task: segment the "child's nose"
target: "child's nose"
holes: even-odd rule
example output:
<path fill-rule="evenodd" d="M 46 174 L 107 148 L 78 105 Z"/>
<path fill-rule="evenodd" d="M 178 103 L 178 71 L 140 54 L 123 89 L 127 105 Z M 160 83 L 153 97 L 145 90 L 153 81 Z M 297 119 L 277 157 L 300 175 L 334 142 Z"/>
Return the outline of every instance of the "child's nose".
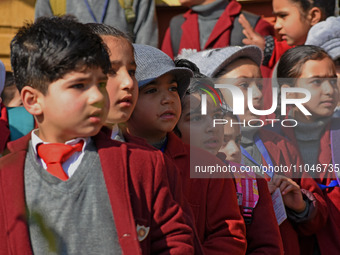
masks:
<path fill-rule="evenodd" d="M 279 19 L 276 19 L 275 23 L 274 24 L 274 29 L 276 30 L 280 30 L 282 27 L 281 23 Z"/>
<path fill-rule="evenodd" d="M 137 83 L 136 79 L 127 72 L 126 72 L 122 75 L 121 82 L 121 88 L 124 90 L 133 90 L 135 86 L 136 82 Z"/>
<path fill-rule="evenodd" d="M 161 96 L 161 103 L 164 104 L 170 104 L 174 102 L 174 95 L 169 91 L 164 91 Z"/>
<path fill-rule="evenodd" d="M 98 104 L 98 107 L 102 107 L 107 99 L 107 93 L 105 89 L 101 89 L 97 86 L 92 86 L 92 87 L 89 91 L 89 102 L 91 105 Z"/>
<path fill-rule="evenodd" d="M 230 141 L 227 146 L 226 148 L 227 152 L 227 154 L 231 156 L 231 157 L 235 157 L 241 153 L 240 150 L 239 146 L 237 145 L 235 141 Z"/>
<path fill-rule="evenodd" d="M 251 83 L 249 88 L 250 88 L 249 92 L 247 92 L 252 94 L 252 98 L 255 99 L 261 99 L 262 97 L 262 92 L 260 88 L 259 88 L 255 82 Z"/>
<path fill-rule="evenodd" d="M 334 84 L 333 86 L 331 82 L 332 81 L 326 80 L 322 83 L 322 89 L 324 93 L 325 94 L 330 95 L 334 94 L 335 90 Z"/>

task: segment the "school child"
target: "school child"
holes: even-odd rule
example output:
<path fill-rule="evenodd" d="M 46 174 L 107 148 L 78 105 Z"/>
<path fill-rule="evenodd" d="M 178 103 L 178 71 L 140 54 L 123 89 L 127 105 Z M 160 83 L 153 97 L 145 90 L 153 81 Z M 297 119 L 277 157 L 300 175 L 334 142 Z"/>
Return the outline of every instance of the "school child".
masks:
<path fill-rule="evenodd" d="M 318 46 L 324 49 L 331 57 L 335 63 L 337 76 L 340 77 L 340 17 L 329 17 L 324 21 L 320 22 L 314 26 L 309 30 L 307 39 L 305 43 L 307 45 L 313 45 Z M 335 117 L 340 117 L 340 101 L 337 106 L 333 115 Z M 340 86 L 340 83 L 337 84 Z"/>
<path fill-rule="evenodd" d="M 6 108 L 6 117 L 8 124 L 10 132 L 9 141 L 13 141 L 31 132 L 35 125 L 34 119 L 32 115 L 23 107 L 20 93 L 15 83 L 14 79 L 13 72 L 6 72 L 5 86 L 3 91 L 1 94 L 2 101 Z"/>
<path fill-rule="evenodd" d="M 304 165 L 304 170 L 310 173 L 321 188 L 326 202 L 329 213 L 326 224 L 318 231 L 308 238 L 306 236 L 301 245 L 305 254 L 335 254 L 339 252 L 340 246 L 338 239 L 339 233 L 339 221 L 340 217 L 339 202 L 340 195 L 339 191 L 339 177 L 338 172 L 335 168 L 338 160 L 338 144 L 337 140 L 338 135 L 339 123 L 338 119 L 331 117 L 338 101 L 339 93 L 337 85 L 335 66 L 329 55 L 319 47 L 308 45 L 298 46 L 285 52 L 282 56 L 278 66 L 278 75 L 280 87 L 294 87 L 307 89 L 311 94 L 310 100 L 302 105 L 308 110 L 311 115 L 306 115 L 294 105 L 289 113 L 289 117 L 294 119 L 299 123 L 293 128 L 289 128 L 281 127 L 280 132 L 292 141 L 300 151 Z M 321 171 L 312 170 L 318 167 L 319 170 L 318 164 L 325 164 L 326 168 Z M 295 98 L 299 96 L 293 93 L 289 95 Z M 280 78 L 286 78 L 281 81 Z"/>
<path fill-rule="evenodd" d="M 301 178 L 301 180 L 292 180 L 293 172 L 286 173 L 265 175 L 269 182 L 270 193 L 277 189 L 274 187 L 280 187 L 280 192 L 285 206 L 283 207 L 281 202 L 279 208 L 286 209 L 288 220 L 284 220 L 286 217 L 279 221 L 281 235 L 284 247 L 285 254 L 299 254 L 298 233 L 302 235 L 309 235 L 321 228 L 325 221 L 327 216 L 327 209 L 320 190 L 312 178 Z M 215 49 L 205 52 L 199 52 L 187 58 L 202 67 L 202 73 L 218 79 L 218 83 L 234 85 L 242 91 L 244 99 L 248 98 L 248 89 L 252 88 L 252 104 L 255 109 L 262 109 L 263 99 L 260 66 L 262 53 L 260 49 L 254 46 L 250 47 L 230 47 L 219 49 Z M 244 100 L 244 114 L 238 115 L 240 119 L 242 136 L 241 140 L 242 150 L 245 165 L 256 167 L 262 170 L 262 166 L 280 166 L 301 165 L 301 159 L 297 149 L 294 145 L 281 136 L 271 131 L 261 128 L 261 122 L 258 115 L 249 110 L 248 103 Z M 225 88 L 222 91 L 228 104 L 233 105 L 233 97 Z M 251 121 L 251 125 L 247 124 Z"/>
<path fill-rule="evenodd" d="M 136 104 L 138 93 L 138 84 L 135 77 L 136 64 L 134 57 L 134 48 L 129 38 L 126 34 L 115 28 L 108 25 L 95 23 L 89 23 L 85 25 L 98 35 L 101 36 L 109 51 L 110 60 L 113 71 L 108 77 L 108 81 L 106 87 L 110 101 L 110 106 L 108 116 L 106 120 L 106 127 L 101 130 L 108 135 L 110 139 L 125 142 L 136 143 L 144 147 L 149 150 L 158 150 L 144 141 L 144 139 L 140 139 L 123 132 L 121 127 L 129 119 Z M 174 174 L 171 168 L 172 173 L 168 174 L 169 180 L 170 190 L 174 198 L 180 205 L 188 218 L 189 225 L 194 229 L 193 217 L 190 206 L 183 198 L 180 180 L 180 174 Z M 195 254 L 203 254 L 201 245 L 196 233 L 194 233 L 194 242 Z"/>
<path fill-rule="evenodd" d="M 129 119 L 136 104 L 138 96 L 138 84 L 135 77 L 136 65 L 134 57 L 134 49 L 129 37 L 123 32 L 115 28 L 108 25 L 96 23 L 89 23 L 85 25 L 102 38 L 107 47 L 108 47 L 112 71 L 108 76 L 108 80 L 106 88 L 110 101 L 110 107 L 107 119 L 105 125 L 112 130 L 111 137 L 113 140 L 125 141 L 124 135 L 119 127 L 119 124 L 123 124 Z"/>
<path fill-rule="evenodd" d="M 267 66 L 271 69 L 273 69 L 275 65 L 285 51 L 293 46 L 302 45 L 305 43 L 309 29 L 316 24 L 330 16 L 334 16 L 335 0 L 328 1 L 308 0 L 272 0 L 273 12 L 276 17 L 276 19 L 274 27 L 278 34 L 282 38 L 281 42 L 272 36 L 267 36 L 264 38 L 253 30 L 244 16 L 241 16 L 239 20 L 244 29 L 244 33 L 247 38 L 242 41 L 246 44 L 253 44 L 259 46 L 264 52 L 264 56 L 263 65 Z M 271 77 L 266 74 L 265 77 Z"/>
<path fill-rule="evenodd" d="M 145 139 L 150 144 L 159 149 L 173 159 L 181 175 L 183 192 L 193 211 L 198 235 L 206 254 L 244 254 L 246 249 L 245 232 L 245 226 L 237 206 L 235 190 L 230 179 L 220 179 L 206 178 L 190 178 L 190 167 L 194 166 L 224 164 L 215 157 L 205 152 L 186 145 L 172 132 L 181 114 L 180 96 L 183 96 L 193 73 L 187 68 L 176 68 L 174 62 L 163 52 L 155 48 L 144 45 L 135 45 L 135 59 L 137 64 L 136 75 L 139 87 L 139 97 L 135 108 L 127 124 L 127 131 L 131 134 Z"/>
<path fill-rule="evenodd" d="M 8 145 L 11 153 L 0 159 L 0 183 L 1 189 L 0 202 L 0 254 L 47 254 L 52 252 L 58 254 L 193 254 L 192 239 L 192 230 L 186 223 L 182 210 L 172 197 L 165 168 L 176 168 L 169 162 L 165 161 L 161 154 L 151 153 L 139 147 L 110 140 L 100 130 L 106 119 L 108 111 L 108 99 L 105 87 L 111 65 L 108 54 L 102 40 L 85 26 L 68 17 L 39 18 L 34 24 L 28 24 L 21 28 L 11 43 L 11 61 L 17 85 L 21 93 L 24 106 L 34 117 L 39 127 L 26 136 Z"/>
<path fill-rule="evenodd" d="M 251 22 L 253 28 L 263 36 L 270 35 L 274 35 L 274 31 L 273 27 L 259 16 L 242 10 L 241 4 L 234 0 L 180 0 L 181 5 L 191 8 L 186 13 L 173 17 L 163 40 L 161 50 L 173 58 L 180 54 L 182 49 L 194 49 L 198 51 L 211 48 L 218 48 L 233 45 L 243 45 L 242 39 L 246 37 L 242 34 L 242 28 L 238 21 L 240 14 L 246 15 Z"/>
<path fill-rule="evenodd" d="M 0 155 L 2 154 L 5 149 L 7 145 L 8 140 L 9 142 L 10 132 L 8 126 L 8 122 L 6 106 L 3 103 L 1 98 L 0 100 L 0 148 Z M 0 92 L 2 92 L 4 88 L 5 84 L 5 76 L 6 72 L 5 67 L 2 61 L 0 59 Z"/>
<path fill-rule="evenodd" d="M 233 118 L 231 113 L 227 111 L 226 105 L 215 104 L 207 92 L 214 96 L 214 101 L 219 102 L 218 96 L 223 98 L 219 89 L 210 89 L 214 86 L 209 80 L 199 73 L 194 73 L 194 79 L 192 79 L 189 87 L 185 95 L 182 99 L 182 115 L 177 125 L 176 132 L 184 143 L 199 147 L 215 155 L 217 155 L 224 143 L 229 143 L 228 147 L 223 150 L 227 160 L 231 160 L 237 163 L 241 163 L 241 153 L 239 141 L 235 141 L 235 137 L 240 137 L 240 130 L 230 130 L 238 126 L 220 125 L 212 126 L 213 119 L 229 119 Z M 247 249 L 246 254 L 283 254 L 283 246 L 272 203 L 271 198 L 266 181 L 262 178 L 256 178 L 254 174 L 245 174 L 234 172 L 234 178 L 239 198 L 239 203 L 240 209 L 246 223 L 246 227 Z M 207 114 L 203 116 L 201 115 L 202 94 L 207 94 Z M 186 60 L 182 60 L 176 66 L 187 66 L 190 64 L 182 63 Z M 227 136 L 225 130 L 228 130 Z"/>

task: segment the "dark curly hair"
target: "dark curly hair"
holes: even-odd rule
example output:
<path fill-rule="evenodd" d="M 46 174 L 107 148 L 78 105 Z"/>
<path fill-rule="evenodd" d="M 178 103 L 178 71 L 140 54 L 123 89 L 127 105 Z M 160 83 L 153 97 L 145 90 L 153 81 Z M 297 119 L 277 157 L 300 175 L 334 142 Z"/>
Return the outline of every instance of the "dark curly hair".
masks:
<path fill-rule="evenodd" d="M 105 46 L 100 37 L 89 30 L 85 25 L 80 23 L 72 16 L 57 17 L 42 17 L 32 24 L 27 23 L 20 29 L 10 44 L 11 50 L 11 63 L 14 73 L 15 81 L 19 91 L 25 86 L 29 85 L 45 94 L 49 84 L 61 78 L 71 71 L 82 71 L 87 68 L 98 67 L 102 69 L 104 73 L 108 73 L 111 68 L 109 57 Z"/>

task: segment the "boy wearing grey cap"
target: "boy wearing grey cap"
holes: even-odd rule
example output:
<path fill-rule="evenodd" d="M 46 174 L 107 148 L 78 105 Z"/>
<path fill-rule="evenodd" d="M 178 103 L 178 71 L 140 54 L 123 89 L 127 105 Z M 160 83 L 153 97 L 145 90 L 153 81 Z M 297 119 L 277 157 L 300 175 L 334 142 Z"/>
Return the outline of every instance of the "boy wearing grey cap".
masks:
<path fill-rule="evenodd" d="M 139 97 L 134 111 L 127 124 L 127 131 L 131 134 L 146 139 L 148 143 L 161 150 L 167 155 L 173 159 L 181 174 L 183 189 L 186 198 L 191 206 L 193 212 L 198 235 L 206 254 L 244 254 L 246 249 L 245 232 L 245 226 L 237 204 L 235 188 L 231 179 L 190 179 L 190 165 L 196 160 L 203 160 L 212 164 L 224 164 L 214 156 L 197 149 L 201 156 L 194 159 L 189 155 L 195 149 L 185 144 L 172 132 L 181 115 L 181 98 L 187 89 L 192 73 L 190 69 L 176 67 L 171 58 L 161 51 L 153 47 L 142 45 L 135 45 L 135 59 L 137 64 L 136 77 L 139 87 Z"/>

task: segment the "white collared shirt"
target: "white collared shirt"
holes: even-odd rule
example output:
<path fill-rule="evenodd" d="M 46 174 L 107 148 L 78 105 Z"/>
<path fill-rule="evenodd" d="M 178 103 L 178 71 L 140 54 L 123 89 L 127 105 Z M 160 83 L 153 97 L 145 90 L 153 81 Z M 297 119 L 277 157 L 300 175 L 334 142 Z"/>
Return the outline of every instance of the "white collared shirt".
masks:
<path fill-rule="evenodd" d="M 72 145 L 76 144 L 82 140 L 84 141 L 82 151 L 79 152 L 77 151 L 68 159 L 62 164 L 62 166 L 66 174 L 70 177 L 72 176 L 79 166 L 84 155 L 85 149 L 88 143 L 90 138 L 75 138 L 64 143 L 67 144 Z M 44 142 L 40 139 L 36 133 L 39 129 L 36 129 L 32 131 L 31 136 L 31 140 L 33 148 L 34 153 L 36 157 L 46 171 L 47 167 L 44 161 L 38 156 L 37 151 L 37 146 L 42 143 L 44 144 L 48 144 L 48 142 Z"/>

